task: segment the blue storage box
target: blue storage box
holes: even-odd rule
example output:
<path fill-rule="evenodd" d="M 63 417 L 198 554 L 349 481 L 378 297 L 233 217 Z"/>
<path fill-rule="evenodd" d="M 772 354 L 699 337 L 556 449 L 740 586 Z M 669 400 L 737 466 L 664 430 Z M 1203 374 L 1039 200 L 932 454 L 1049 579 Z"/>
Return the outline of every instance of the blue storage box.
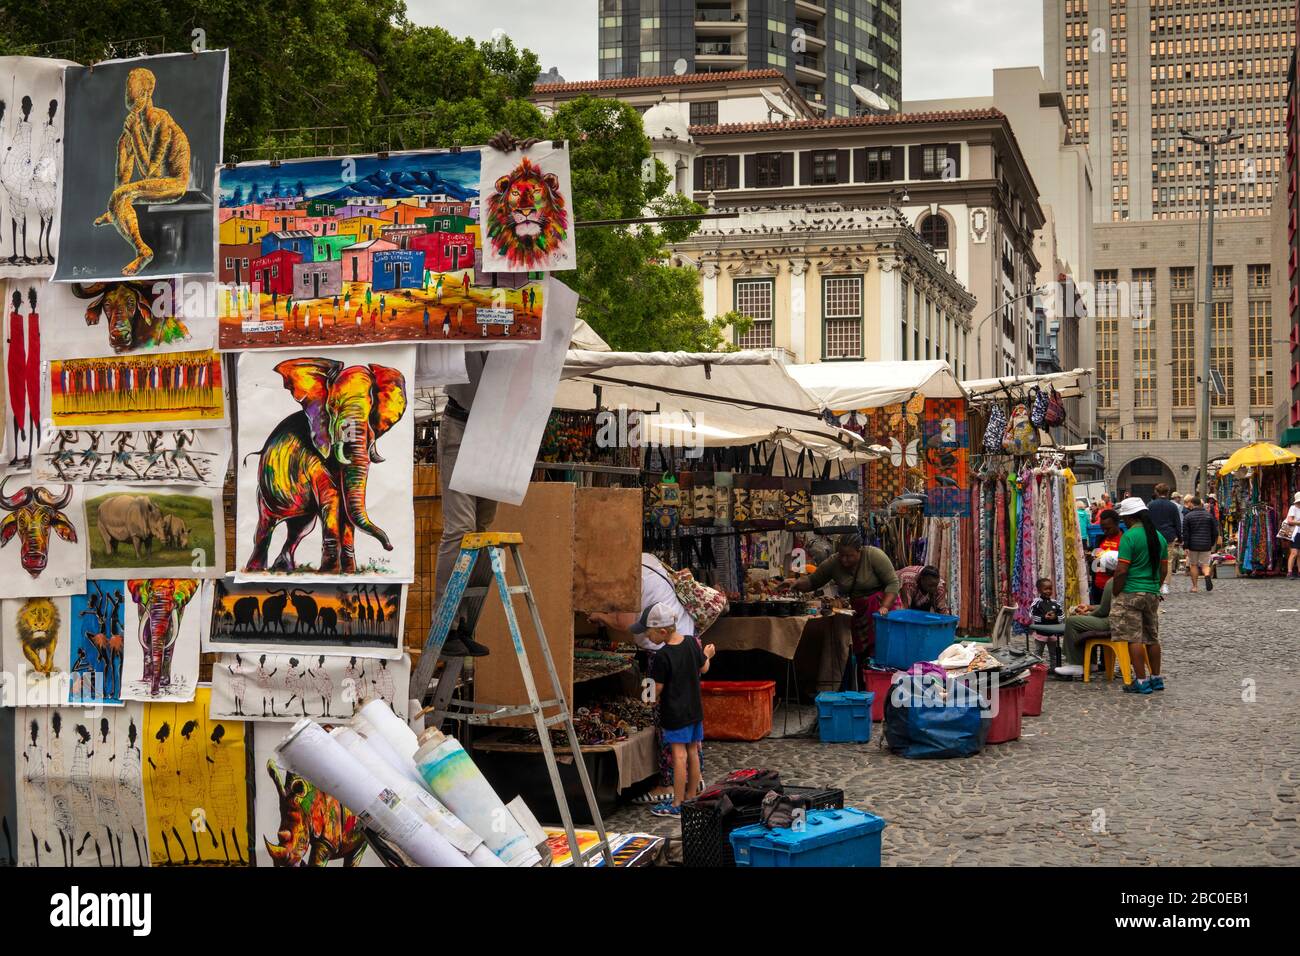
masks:
<path fill-rule="evenodd" d="M 1088 527 L 1088 546 L 1091 551 L 1099 546 L 1104 537 L 1104 533 L 1101 524 L 1090 524 Z"/>
<path fill-rule="evenodd" d="M 883 616 L 878 613 L 874 615 L 875 633 L 875 647 L 873 659 L 878 667 L 904 671 L 919 661 L 932 661 L 955 641 L 955 631 L 958 619 L 954 616 L 902 609 Z"/>
<path fill-rule="evenodd" d="M 839 810 L 809 810 L 801 829 L 783 828 L 769 829 L 760 824 L 744 827 L 731 832 L 730 838 L 737 866 L 772 867 L 879 867 L 881 863 L 881 834 L 885 826 L 885 820 L 852 807 Z"/>
<path fill-rule="evenodd" d="M 827 743 L 867 743 L 870 739 L 873 705 L 875 694 L 871 692 L 821 692 L 816 697 L 820 740 Z"/>

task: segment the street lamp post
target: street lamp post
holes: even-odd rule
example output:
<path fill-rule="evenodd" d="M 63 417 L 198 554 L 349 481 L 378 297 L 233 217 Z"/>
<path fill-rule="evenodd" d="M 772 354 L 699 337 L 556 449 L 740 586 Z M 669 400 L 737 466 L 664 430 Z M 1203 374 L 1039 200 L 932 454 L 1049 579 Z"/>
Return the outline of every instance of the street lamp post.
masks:
<path fill-rule="evenodd" d="M 1216 192 L 1216 149 L 1242 137 L 1240 132 L 1233 132 L 1233 121 L 1229 119 L 1226 131 L 1216 136 L 1190 134 L 1186 129 L 1179 128 L 1180 137 L 1207 149 L 1209 161 L 1205 283 L 1204 320 L 1203 393 L 1203 416 L 1200 445 L 1200 474 L 1197 487 L 1199 493 L 1203 495 L 1209 491 L 1208 461 L 1211 397 L 1211 362 L 1213 342 L 1213 284 L 1214 228 Z"/>
<path fill-rule="evenodd" d="M 976 346 L 979 353 L 979 374 L 983 378 L 982 363 L 983 356 L 980 338 L 984 324 L 991 318 L 1000 313 L 1002 309 L 1023 299 L 1043 293 L 1048 290 L 1048 286 L 1037 286 L 1013 298 L 1007 300 L 972 326 L 976 341 Z M 996 345 L 998 340 L 996 334 L 993 338 L 994 347 L 991 351 L 995 357 L 997 353 Z M 1001 377 L 992 373 L 990 377 Z M 990 372 L 994 373 L 992 367 Z"/>

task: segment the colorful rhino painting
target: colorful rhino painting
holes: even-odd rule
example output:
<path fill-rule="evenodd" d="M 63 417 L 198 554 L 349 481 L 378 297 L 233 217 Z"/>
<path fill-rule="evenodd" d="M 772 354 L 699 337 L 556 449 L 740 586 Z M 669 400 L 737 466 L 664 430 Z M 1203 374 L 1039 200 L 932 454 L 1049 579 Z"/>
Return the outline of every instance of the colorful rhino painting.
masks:
<path fill-rule="evenodd" d="M 367 846 L 359 821 L 333 797 L 317 789 L 304 778 L 279 767 L 274 760 L 268 760 L 266 767 L 275 787 L 279 805 L 279 826 L 276 843 L 263 836 L 264 845 L 275 867 L 323 867 L 333 860 L 341 860 L 346 867 L 359 865 Z"/>
<path fill-rule="evenodd" d="M 130 579 L 125 584 L 136 608 L 139 623 L 138 642 L 142 655 L 141 678 L 149 699 L 168 695 L 173 685 L 172 665 L 175 647 L 180 638 L 186 607 L 198 592 L 199 581 L 192 579 L 166 579 Z"/>

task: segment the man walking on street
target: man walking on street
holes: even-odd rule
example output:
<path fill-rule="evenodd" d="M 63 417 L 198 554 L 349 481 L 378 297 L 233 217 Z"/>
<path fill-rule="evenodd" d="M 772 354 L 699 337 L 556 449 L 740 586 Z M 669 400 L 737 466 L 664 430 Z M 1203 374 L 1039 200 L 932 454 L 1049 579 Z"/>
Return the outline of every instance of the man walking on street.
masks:
<path fill-rule="evenodd" d="M 1213 580 L 1211 576 L 1211 552 L 1219 540 L 1220 532 L 1218 522 L 1203 508 L 1200 497 L 1193 497 L 1183 524 L 1183 532 L 1191 580 L 1191 593 L 1197 593 L 1198 576 L 1203 574 L 1205 578 L 1205 588 L 1207 592 L 1213 590 Z"/>
<path fill-rule="evenodd" d="M 1170 488 L 1166 483 L 1160 483 L 1155 486 L 1155 497 L 1148 506 L 1152 522 L 1168 544 L 1170 553 L 1169 570 L 1163 578 L 1160 593 L 1165 595 L 1169 593 L 1168 581 L 1172 571 L 1178 562 L 1177 552 L 1181 550 L 1182 532 L 1182 521 L 1178 506 L 1170 497 Z"/>

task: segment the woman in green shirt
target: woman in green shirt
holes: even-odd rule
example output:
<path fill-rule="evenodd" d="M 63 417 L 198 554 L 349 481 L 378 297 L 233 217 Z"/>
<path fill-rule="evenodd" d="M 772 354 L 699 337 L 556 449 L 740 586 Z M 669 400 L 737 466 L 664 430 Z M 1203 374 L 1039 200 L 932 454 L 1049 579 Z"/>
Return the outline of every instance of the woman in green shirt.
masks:
<path fill-rule="evenodd" d="M 787 583 L 792 590 L 803 592 L 817 591 L 831 581 L 835 583 L 840 594 L 849 598 L 854 614 L 852 627 L 855 653 L 868 655 L 874 651 L 873 613 L 889 614 L 896 604 L 901 587 L 899 579 L 890 559 L 881 549 L 865 544 L 860 534 L 843 534 L 837 540 L 836 555 L 820 563 L 814 572 Z"/>

